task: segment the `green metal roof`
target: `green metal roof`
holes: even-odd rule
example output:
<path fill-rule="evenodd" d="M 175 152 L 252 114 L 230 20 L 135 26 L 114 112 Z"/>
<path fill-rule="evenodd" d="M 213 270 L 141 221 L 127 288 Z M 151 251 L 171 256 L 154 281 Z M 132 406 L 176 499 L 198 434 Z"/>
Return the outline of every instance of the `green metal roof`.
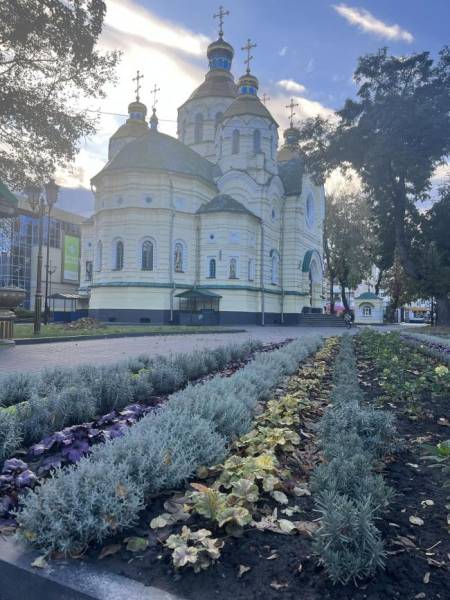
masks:
<path fill-rule="evenodd" d="M 196 212 L 200 214 L 205 213 L 223 212 L 242 213 L 250 215 L 254 217 L 259 218 L 242 204 L 229 195 L 225 194 L 219 194 L 206 204 L 201 206 Z"/>
<path fill-rule="evenodd" d="M 364 292 L 359 296 L 354 299 L 357 300 L 376 300 L 380 299 L 377 295 L 371 292 Z"/>
<path fill-rule="evenodd" d="M 193 289 L 177 294 L 176 293 L 176 297 L 187 299 L 192 299 L 196 298 L 201 299 L 218 299 L 222 297 L 222 296 L 213 292 L 206 290 Z"/>
<path fill-rule="evenodd" d="M 219 177 L 221 173 L 218 167 L 178 140 L 156 130 L 150 130 L 147 134 L 128 144 L 113 158 L 103 168 L 91 181 L 95 181 L 101 174 L 124 170 L 150 170 L 164 171 L 184 174 L 200 178 L 215 186 L 215 177 Z"/>
<path fill-rule="evenodd" d="M 304 170 L 304 161 L 300 158 L 295 158 L 284 161 L 279 160 L 278 164 L 279 176 L 281 178 L 285 191 L 286 195 L 300 195 L 302 191 L 302 186 Z"/>
<path fill-rule="evenodd" d="M 4 199 L 5 200 L 9 203 L 16 207 L 18 206 L 18 200 L 15 195 L 11 192 L 10 191 L 6 185 L 0 181 L 0 198 Z"/>
<path fill-rule="evenodd" d="M 302 265 L 302 272 L 308 273 L 307 272 L 309 271 L 312 258 L 315 252 L 319 257 L 320 262 L 322 265 L 322 260 L 317 250 L 313 250 L 309 249 L 311 250 L 307 250 L 304 256 L 303 262 Z"/>

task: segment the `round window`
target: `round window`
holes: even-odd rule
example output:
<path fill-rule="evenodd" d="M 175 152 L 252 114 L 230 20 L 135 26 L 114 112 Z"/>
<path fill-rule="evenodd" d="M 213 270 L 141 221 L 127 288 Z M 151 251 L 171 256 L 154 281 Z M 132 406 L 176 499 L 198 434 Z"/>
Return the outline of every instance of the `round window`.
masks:
<path fill-rule="evenodd" d="M 314 207 L 314 200 L 312 195 L 311 193 L 307 196 L 306 203 L 306 219 L 307 223 L 311 228 L 314 223 L 315 214 L 313 213 L 315 212 Z"/>

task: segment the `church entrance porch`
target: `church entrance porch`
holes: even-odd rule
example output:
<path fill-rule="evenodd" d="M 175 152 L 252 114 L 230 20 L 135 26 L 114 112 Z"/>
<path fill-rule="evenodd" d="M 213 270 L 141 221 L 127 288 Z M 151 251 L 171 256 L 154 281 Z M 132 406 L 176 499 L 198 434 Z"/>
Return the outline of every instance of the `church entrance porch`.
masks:
<path fill-rule="evenodd" d="M 219 307 L 221 296 L 215 293 L 205 290 L 193 289 L 176 295 L 180 303 L 178 314 L 178 321 L 180 325 L 215 325 L 219 324 Z"/>

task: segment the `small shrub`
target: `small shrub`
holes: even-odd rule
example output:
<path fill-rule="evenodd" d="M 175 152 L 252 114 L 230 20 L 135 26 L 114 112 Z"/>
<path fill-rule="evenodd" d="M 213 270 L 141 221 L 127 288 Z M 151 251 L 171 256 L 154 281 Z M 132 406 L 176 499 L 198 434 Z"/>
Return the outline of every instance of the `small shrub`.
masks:
<path fill-rule="evenodd" d="M 320 514 L 320 526 L 315 536 L 314 543 L 314 549 L 319 555 L 331 580 L 335 583 L 339 582 L 345 584 L 353 579 L 362 578 L 372 575 L 376 570 L 384 565 L 384 552 L 380 533 L 374 524 L 374 507 L 370 501 L 356 501 L 348 497 L 330 493 L 325 493 L 317 499 L 317 509 Z"/>
<path fill-rule="evenodd" d="M 20 446 L 22 438 L 22 434 L 19 422 L 15 416 L 8 411 L 0 409 L 0 462 L 7 458 Z"/>
<path fill-rule="evenodd" d="M 14 373 L 0 378 L 0 407 L 8 407 L 28 400 L 31 396 L 35 382 L 36 376 L 20 373 Z"/>

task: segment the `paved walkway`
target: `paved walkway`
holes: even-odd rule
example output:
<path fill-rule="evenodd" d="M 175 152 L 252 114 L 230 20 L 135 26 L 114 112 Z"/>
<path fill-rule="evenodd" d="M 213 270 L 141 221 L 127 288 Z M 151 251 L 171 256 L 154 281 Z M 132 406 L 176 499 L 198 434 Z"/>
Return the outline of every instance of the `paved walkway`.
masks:
<path fill-rule="evenodd" d="M 247 326 L 245 332 L 232 334 L 202 334 L 106 339 L 75 342 L 58 342 L 46 344 L 15 346 L 0 348 L 0 374 L 12 372 L 35 372 L 47 368 L 59 366 L 68 367 L 86 363 L 111 364 L 144 353 L 149 355 L 166 354 L 173 352 L 188 352 L 196 349 L 213 348 L 234 342 L 242 342 L 249 339 L 258 339 L 264 342 L 275 342 L 290 338 L 303 337 L 312 333 L 319 333 L 325 336 L 339 335 L 347 330 L 343 328 L 311 328 L 307 327 Z"/>

